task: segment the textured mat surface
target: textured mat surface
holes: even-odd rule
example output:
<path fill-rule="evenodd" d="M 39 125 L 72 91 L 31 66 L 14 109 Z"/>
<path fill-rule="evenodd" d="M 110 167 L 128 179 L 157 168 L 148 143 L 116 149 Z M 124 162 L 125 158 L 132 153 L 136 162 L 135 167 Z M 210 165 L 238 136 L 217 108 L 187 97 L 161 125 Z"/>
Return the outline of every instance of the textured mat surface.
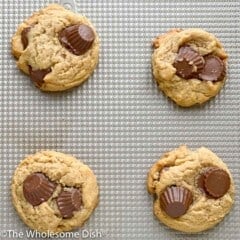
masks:
<path fill-rule="evenodd" d="M 0 90 L 1 94 L 0 107 L 0 203 L 0 217 L 1 239 L 7 239 L 6 230 L 25 233 L 24 239 L 28 239 L 25 232 L 28 228 L 23 224 L 12 207 L 10 195 L 10 182 L 14 169 L 24 156 L 42 149 L 53 149 L 72 154 L 91 166 L 97 175 L 101 191 L 100 205 L 83 229 L 88 232 L 98 230 L 102 235 L 99 239 L 152 239 L 176 239 L 180 240 L 199 239 L 238 240 L 240 235 L 240 199 L 237 191 L 236 203 L 230 215 L 214 229 L 204 233 L 190 236 L 170 230 L 156 220 L 152 212 L 152 199 L 146 192 L 146 175 L 150 166 L 165 152 L 182 144 L 186 144 L 193 149 L 204 145 L 217 153 L 228 165 L 232 172 L 238 190 L 240 182 L 239 122 L 240 90 L 239 50 L 240 40 L 239 26 L 240 22 L 240 1 L 176 1 L 113 0 L 109 1 L 80 0 L 76 2 L 76 11 L 85 15 L 91 19 L 97 28 L 101 39 L 101 49 L 100 64 L 92 77 L 81 86 L 68 92 L 52 94 L 42 93 L 32 85 L 28 78 L 17 69 L 10 51 L 10 39 L 19 24 L 34 11 L 54 1 L 36 1 L 28 0 L 10 1 L 0 0 L 0 40 L 1 58 Z M 178 108 L 159 91 L 151 76 L 151 40 L 159 34 L 176 27 L 184 28 L 199 27 L 216 34 L 223 43 L 229 55 L 229 76 L 225 87 L 217 97 L 203 106 L 189 109 Z"/>

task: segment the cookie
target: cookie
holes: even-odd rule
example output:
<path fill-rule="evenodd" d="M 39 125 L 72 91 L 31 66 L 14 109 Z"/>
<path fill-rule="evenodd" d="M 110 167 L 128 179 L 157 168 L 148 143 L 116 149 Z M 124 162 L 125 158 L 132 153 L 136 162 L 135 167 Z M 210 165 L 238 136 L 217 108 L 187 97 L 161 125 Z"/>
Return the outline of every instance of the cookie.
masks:
<path fill-rule="evenodd" d="M 21 162 L 15 171 L 12 181 L 11 187 L 13 204 L 21 219 L 31 228 L 43 232 L 58 232 L 69 231 L 83 225 L 85 221 L 89 218 L 98 203 L 98 199 L 99 191 L 95 175 L 89 167 L 72 156 L 53 151 L 43 151 L 27 157 Z"/>
<path fill-rule="evenodd" d="M 98 62 L 99 54 L 99 39 L 95 29 L 89 20 L 85 17 L 65 9 L 57 4 L 52 4 L 37 12 L 20 24 L 15 34 L 12 39 L 12 53 L 17 59 L 17 65 L 23 72 L 30 76 L 30 78 L 37 87 L 44 91 L 62 91 L 79 85 L 88 78 L 93 72 Z"/>
<path fill-rule="evenodd" d="M 164 154 L 160 160 L 153 165 L 148 174 L 147 184 L 148 192 L 155 197 L 153 207 L 154 213 L 159 220 L 166 225 L 176 230 L 188 233 L 197 233 L 211 228 L 221 221 L 230 210 L 234 202 L 234 183 L 230 172 L 225 163 L 212 152 L 206 148 L 202 147 L 193 152 L 185 146 L 180 146 L 179 148 Z"/>
<path fill-rule="evenodd" d="M 212 34 L 200 29 L 195 29 L 194 28 L 185 30 L 179 29 L 174 29 L 156 38 L 153 42 L 154 51 L 152 57 L 152 65 L 153 75 L 160 89 L 171 99 L 180 106 L 185 107 L 189 107 L 196 104 L 201 104 L 207 101 L 211 98 L 217 95 L 223 86 L 226 79 L 226 71 L 227 59 L 228 57 L 220 41 Z"/>

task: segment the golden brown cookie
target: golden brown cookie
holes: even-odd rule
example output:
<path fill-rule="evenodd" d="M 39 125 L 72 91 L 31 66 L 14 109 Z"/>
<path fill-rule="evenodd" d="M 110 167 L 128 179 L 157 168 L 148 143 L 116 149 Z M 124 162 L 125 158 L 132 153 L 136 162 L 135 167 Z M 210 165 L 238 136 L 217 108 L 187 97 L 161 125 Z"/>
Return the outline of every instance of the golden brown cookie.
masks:
<path fill-rule="evenodd" d="M 72 12 L 56 4 L 52 4 L 37 12 L 20 24 L 15 34 L 12 39 L 12 53 L 18 60 L 17 65 L 24 73 L 28 74 L 37 87 L 44 91 L 62 91 L 79 85 L 89 77 L 93 72 L 98 62 L 99 52 L 99 39 L 94 27 L 86 17 Z"/>
<path fill-rule="evenodd" d="M 224 84 L 226 77 L 227 54 L 219 40 L 212 34 L 200 29 L 193 28 L 184 30 L 180 29 L 174 29 L 156 38 L 153 42 L 154 51 L 152 57 L 152 65 L 154 77 L 158 84 L 160 89 L 169 97 L 179 105 L 183 107 L 189 107 L 196 104 L 201 104 L 216 96 Z"/>
<path fill-rule="evenodd" d="M 234 183 L 230 172 L 225 163 L 212 152 L 206 148 L 202 147 L 193 152 L 185 146 L 181 146 L 170 152 L 164 154 L 160 160 L 153 165 L 148 174 L 147 184 L 148 192 L 155 197 L 153 209 L 154 213 L 159 220 L 171 228 L 184 232 L 191 233 L 200 232 L 211 228 L 221 221 L 230 210 L 234 202 Z"/>
<path fill-rule="evenodd" d="M 20 163 L 15 172 L 13 177 L 11 186 L 13 203 L 21 219 L 31 228 L 43 232 L 56 232 L 69 231 L 83 225 L 90 216 L 97 205 L 99 192 L 95 175 L 89 167 L 72 156 L 53 151 L 43 151 L 27 157 Z"/>

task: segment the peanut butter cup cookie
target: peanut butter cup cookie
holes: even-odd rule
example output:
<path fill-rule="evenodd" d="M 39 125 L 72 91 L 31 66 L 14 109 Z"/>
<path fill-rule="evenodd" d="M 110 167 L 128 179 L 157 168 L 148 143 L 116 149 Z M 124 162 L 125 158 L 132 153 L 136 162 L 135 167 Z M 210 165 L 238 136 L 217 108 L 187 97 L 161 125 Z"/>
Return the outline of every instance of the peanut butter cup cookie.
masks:
<path fill-rule="evenodd" d="M 85 17 L 67 10 L 59 5 L 52 4 L 47 7 L 35 13 L 20 25 L 12 39 L 12 53 L 17 59 L 17 65 L 24 73 L 28 74 L 35 85 L 44 91 L 62 91 L 79 85 L 89 77 L 93 72 L 98 62 L 99 48 L 99 39 L 95 29 L 89 20 Z"/>
<path fill-rule="evenodd" d="M 14 206 L 22 220 L 31 228 L 43 232 L 56 232 L 69 231 L 75 228 L 82 226 L 89 217 L 97 205 L 98 201 L 98 187 L 95 175 L 89 167 L 72 156 L 53 151 L 44 151 L 28 156 L 20 163 L 15 172 L 12 181 L 12 197 Z"/>
<path fill-rule="evenodd" d="M 220 41 L 212 34 L 200 29 L 193 29 L 182 30 L 180 29 L 174 29 L 163 35 L 156 38 L 153 42 L 154 52 L 152 56 L 152 62 L 153 74 L 161 90 L 169 97 L 179 105 L 185 107 L 189 107 L 196 104 L 200 104 L 206 102 L 212 97 L 216 96 L 224 84 L 226 77 L 226 73 L 227 55 Z"/>
<path fill-rule="evenodd" d="M 221 221 L 230 210 L 234 201 L 234 183 L 230 171 L 222 160 L 218 158 L 216 154 L 207 149 L 202 147 L 194 151 L 189 150 L 186 146 L 182 146 L 177 149 L 164 154 L 162 158 L 153 165 L 148 174 L 147 186 L 149 193 L 155 196 L 153 210 L 155 215 L 161 222 L 172 228 L 183 232 L 192 233 L 200 232 L 211 228 Z"/>

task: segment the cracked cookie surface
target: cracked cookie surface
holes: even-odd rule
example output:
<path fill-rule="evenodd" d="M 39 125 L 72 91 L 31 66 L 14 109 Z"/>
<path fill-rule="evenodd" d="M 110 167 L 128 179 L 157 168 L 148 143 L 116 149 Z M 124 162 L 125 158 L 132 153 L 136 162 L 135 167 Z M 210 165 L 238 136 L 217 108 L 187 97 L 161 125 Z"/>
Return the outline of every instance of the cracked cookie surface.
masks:
<path fill-rule="evenodd" d="M 19 68 L 28 75 L 32 74 L 32 70 L 37 71 L 41 70 L 46 71 L 39 81 L 39 76 L 42 73 L 38 73 L 36 85 L 43 91 L 62 91 L 79 85 L 89 77 L 93 72 L 98 62 L 99 48 L 99 39 L 94 27 L 88 19 L 82 15 L 76 14 L 64 8 L 57 4 L 53 4 L 36 12 L 21 24 L 20 24 L 15 34 L 12 39 L 12 54 L 18 59 L 17 64 Z M 59 35 L 65 28 L 77 24 L 83 24 L 89 26 L 92 30 L 94 32 L 95 38 L 89 50 L 83 54 L 79 55 L 75 55 L 72 53 L 61 44 L 59 40 Z M 22 38 L 22 33 L 24 30 L 28 37 Z"/>
<path fill-rule="evenodd" d="M 22 220 L 31 228 L 43 232 L 56 232 L 69 231 L 83 225 L 86 220 L 88 219 L 98 203 L 98 198 L 99 192 L 96 177 L 90 168 L 72 156 L 53 151 L 43 151 L 27 157 L 20 163 L 15 171 L 12 181 L 11 189 L 12 191 L 12 198 L 14 206 Z M 48 179 L 57 184 L 57 186 L 50 198 L 37 206 L 33 206 L 28 202 L 24 196 L 23 185 L 27 177 L 35 173 L 40 173 L 45 175 Z M 66 219 L 62 217 L 57 205 L 57 198 L 64 188 L 72 188 L 81 190 L 81 197 L 82 205 L 80 210 L 74 212 L 72 217 Z"/>
<path fill-rule="evenodd" d="M 176 74 L 176 69 L 173 65 L 180 47 L 186 45 L 190 46 L 193 50 L 197 52 L 202 56 L 206 56 L 210 54 L 216 56 L 223 61 L 226 66 L 227 60 L 227 55 L 220 41 L 212 34 L 200 29 L 193 28 L 184 30 L 180 29 L 174 29 L 154 39 L 153 43 L 154 51 L 152 57 L 152 65 L 153 75 L 158 84 L 160 89 L 170 98 L 179 105 L 183 107 L 189 107 L 196 104 L 201 104 L 216 96 L 223 86 L 226 79 L 226 75 L 221 81 L 203 81 L 193 76 L 192 78 L 187 80 Z"/>
<path fill-rule="evenodd" d="M 202 147 L 193 152 L 185 146 L 180 146 L 179 148 L 164 154 L 162 158 L 153 165 L 148 174 L 147 184 L 148 192 L 155 197 L 153 207 L 153 211 L 157 218 L 163 223 L 176 230 L 189 233 L 194 233 L 203 231 L 211 228 L 221 221 L 230 210 L 234 202 L 234 183 L 231 174 L 226 165 L 222 160 L 217 157 L 218 156 L 206 148 Z M 198 179 L 202 170 L 209 167 L 217 167 L 227 172 L 230 178 L 230 186 L 225 195 L 217 199 L 211 198 L 201 191 L 203 190 L 198 187 Z M 177 218 L 173 218 L 166 214 L 161 207 L 160 198 L 165 189 L 170 186 L 182 187 L 189 190 L 193 196 L 193 201 L 185 214 Z"/>

